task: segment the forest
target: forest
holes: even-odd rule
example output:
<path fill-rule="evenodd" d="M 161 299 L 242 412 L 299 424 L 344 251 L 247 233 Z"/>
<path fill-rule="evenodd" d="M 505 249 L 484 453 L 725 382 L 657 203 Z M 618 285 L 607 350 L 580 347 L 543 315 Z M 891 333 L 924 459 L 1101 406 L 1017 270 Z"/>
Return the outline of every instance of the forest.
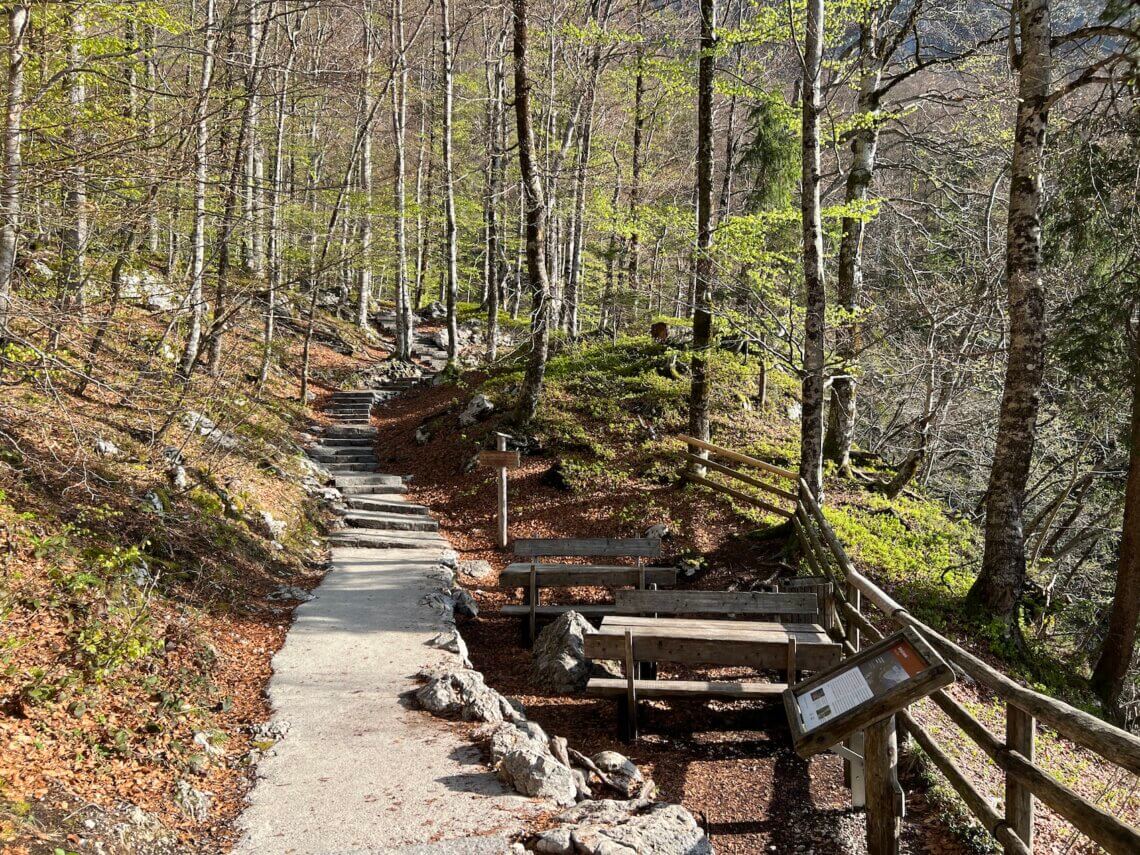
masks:
<path fill-rule="evenodd" d="M 641 410 L 628 426 L 565 427 L 571 397 L 602 415 L 627 387 L 626 369 L 651 354 L 654 383 L 667 387 L 673 429 L 703 441 L 722 441 L 794 470 L 818 503 L 863 503 L 911 528 L 899 502 L 928 509 L 966 532 L 961 554 L 933 556 L 962 635 L 1033 684 L 1130 730 L 1140 723 L 1140 8 L 1127 0 L 690 0 L 475 0 L 13 0 L 5 5 L 0 243 L 0 511 L 10 554 L 0 562 L 0 717 L 58 722 L 75 711 L 90 681 L 111 688 L 118 669 L 157 681 L 141 664 L 175 636 L 181 608 L 225 599 L 227 619 L 241 620 L 243 591 L 274 562 L 303 575 L 316 523 L 303 495 L 278 482 L 290 433 L 312 420 L 305 408 L 372 358 L 410 364 L 418 330 L 430 326 L 447 360 L 437 382 L 492 395 L 506 425 L 543 445 L 571 435 L 587 449 L 656 429 Z M 268 552 L 230 529 L 262 493 L 298 520 L 296 540 Z M 256 445 L 255 459 L 231 479 L 215 447 L 190 460 L 192 445 L 215 431 Z M 750 417 L 777 409 L 784 436 L 748 435 Z M 150 564 L 155 578 L 127 593 L 110 577 Z M 138 498 L 155 472 L 160 483 L 152 516 L 138 523 Z M 18 761 L 0 761 L 0 795 L 26 781 Z M 111 724 L 98 724 L 103 756 L 127 757 Z"/>

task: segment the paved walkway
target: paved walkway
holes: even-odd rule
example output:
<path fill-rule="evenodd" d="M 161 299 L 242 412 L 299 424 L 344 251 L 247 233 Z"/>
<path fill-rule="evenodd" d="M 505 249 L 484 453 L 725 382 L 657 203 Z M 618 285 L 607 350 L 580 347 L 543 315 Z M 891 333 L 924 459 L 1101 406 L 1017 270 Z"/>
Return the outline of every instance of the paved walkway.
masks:
<path fill-rule="evenodd" d="M 502 853 L 508 851 L 508 837 L 534 809 L 531 803 L 502 787 L 482 763 L 479 750 L 471 745 L 462 726 L 437 719 L 409 704 L 405 695 L 416 687 L 415 674 L 425 665 L 453 661 L 455 657 L 426 644 L 444 627 L 438 614 L 420 601 L 440 584 L 431 577 L 446 544 L 424 508 L 405 503 L 401 481 L 388 475 L 365 475 L 355 466 L 371 452 L 372 428 L 350 415 L 345 427 L 331 429 L 314 455 L 334 471 L 353 474 L 336 480 L 347 496 L 347 527 L 334 541 L 331 569 L 310 602 L 300 605 L 284 646 L 275 657 L 269 692 L 275 719 L 289 723 L 288 735 L 260 765 L 250 804 L 239 822 L 243 837 L 235 851 L 244 855 L 310 855 L 338 853 Z M 360 393 L 346 393 L 332 405 L 349 410 L 371 408 Z M 352 394 L 360 404 L 344 405 Z"/>

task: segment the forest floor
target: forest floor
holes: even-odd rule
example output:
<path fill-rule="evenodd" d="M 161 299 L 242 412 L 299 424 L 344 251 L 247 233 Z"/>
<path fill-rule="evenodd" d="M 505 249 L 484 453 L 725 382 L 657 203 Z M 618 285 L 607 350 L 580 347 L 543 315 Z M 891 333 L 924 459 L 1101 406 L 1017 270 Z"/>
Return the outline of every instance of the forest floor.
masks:
<path fill-rule="evenodd" d="M 26 378 L 9 365 L 0 405 L 5 442 L 0 447 L 0 824 L 0 852 L 215 853 L 229 849 L 250 782 L 251 761 L 274 740 L 258 728 L 270 715 L 265 689 L 298 600 L 289 592 L 315 587 L 327 571 L 327 553 L 318 537 L 330 518 L 299 486 L 302 466 L 297 438 L 313 420 L 298 400 L 296 374 L 275 367 L 263 395 L 255 387 L 260 355 L 256 317 L 232 332 L 219 376 L 197 375 L 189 386 L 169 382 L 170 356 L 161 352 L 162 319 L 140 311 L 109 333 L 99 375 L 82 396 L 74 393 L 74 376 L 29 361 Z M 345 325 L 329 320 L 311 348 L 315 404 L 346 378 L 382 359 L 387 352 Z M 282 326 L 278 354 L 284 366 L 299 366 L 301 339 Z M 206 414 L 220 433 L 208 437 L 185 426 L 185 413 Z M 186 485 L 172 486 L 168 470 L 176 457 L 185 469 Z M 269 514 L 284 533 L 271 537 L 260 514 Z M 81 353 L 85 342 L 64 343 Z"/>
<path fill-rule="evenodd" d="M 643 736 L 632 746 L 618 742 L 615 701 L 537 692 L 529 677 L 530 649 L 522 643 L 519 620 L 499 616 L 498 608 L 512 599 L 491 578 L 474 592 L 481 609 L 479 617 L 461 624 L 473 664 L 496 689 L 523 702 L 529 717 L 587 754 L 609 749 L 624 752 L 659 784 L 662 799 L 682 803 L 704 825 L 718 853 L 794 852 L 855 853 L 865 852 L 863 814 L 852 809 L 840 759 L 826 754 L 805 762 L 793 752 L 783 708 L 736 703 L 642 704 Z M 510 472 L 511 537 L 636 536 L 662 519 L 643 515 L 647 505 L 667 511 L 675 534 L 665 541 L 670 558 L 685 550 L 699 550 L 708 557 L 710 568 L 689 583 L 694 588 L 723 589 L 765 577 L 780 568 L 780 556 L 769 546 L 740 535 L 736 516 L 711 496 L 673 486 L 630 482 L 606 491 L 570 493 L 542 482 L 554 459 L 535 455 Z M 399 467 L 413 474 L 410 498 L 431 508 L 462 560 L 488 560 L 497 573 L 512 559 L 508 551 L 495 548 L 494 480 L 483 469 L 464 474 L 465 455 L 455 453 L 460 437 L 446 430 L 421 447 L 414 435 L 420 426 L 456 409 L 456 388 L 442 385 L 393 402 L 379 412 L 378 454 L 382 467 Z M 954 855 L 969 851 L 943 823 L 911 776 L 905 851 Z"/>

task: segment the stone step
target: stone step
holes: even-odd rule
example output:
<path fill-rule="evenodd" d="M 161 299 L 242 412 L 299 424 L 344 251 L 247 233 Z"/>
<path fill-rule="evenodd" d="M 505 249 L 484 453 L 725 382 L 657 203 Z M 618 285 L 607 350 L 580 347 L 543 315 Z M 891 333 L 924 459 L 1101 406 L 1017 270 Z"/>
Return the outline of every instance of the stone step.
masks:
<path fill-rule="evenodd" d="M 333 400 L 348 398 L 370 397 L 372 393 L 370 389 L 358 389 L 356 390 L 339 390 L 334 392 L 332 396 Z"/>
<path fill-rule="evenodd" d="M 344 427 L 366 427 L 370 425 L 370 418 L 366 417 L 334 417 L 335 424 Z"/>
<path fill-rule="evenodd" d="M 438 531 L 439 525 L 437 521 L 428 517 L 405 514 L 395 514 L 355 510 L 345 515 L 345 522 L 348 527 L 354 529 L 362 529 L 392 531 L 407 531 L 430 532 Z"/>
<path fill-rule="evenodd" d="M 368 437 L 357 437 L 350 436 L 346 437 L 324 437 L 315 448 L 324 447 L 371 449 L 373 446 L 372 440 Z"/>
<path fill-rule="evenodd" d="M 337 487 L 345 497 L 379 495 L 399 495 L 407 492 L 407 487 L 402 484 L 358 484 L 356 485 L 344 485 Z"/>
<path fill-rule="evenodd" d="M 336 440 L 348 440 L 352 442 L 371 442 L 379 430 L 373 425 L 342 425 L 332 424 L 325 430 L 323 442 L 331 444 Z"/>
<path fill-rule="evenodd" d="M 404 484 L 402 476 L 374 472 L 372 473 L 352 475 L 348 474 L 336 477 L 336 486 L 400 485 Z"/>
<path fill-rule="evenodd" d="M 368 418 L 371 414 L 371 407 L 356 409 L 340 408 L 328 409 L 324 411 L 327 416 L 336 419 L 350 417 Z"/>
<path fill-rule="evenodd" d="M 430 511 L 426 506 L 415 504 L 392 497 L 388 498 L 351 497 L 346 500 L 347 505 L 353 509 L 372 511 L 386 513 L 391 513 L 413 515 L 427 515 Z"/>
<path fill-rule="evenodd" d="M 323 463 L 359 463 L 376 462 L 376 457 L 371 449 L 364 448 L 358 449 L 351 447 L 345 450 L 335 449 L 315 449 L 310 452 L 310 457 Z"/>
<path fill-rule="evenodd" d="M 331 545 L 337 546 L 383 549 L 416 548 L 447 548 L 448 542 L 435 532 L 418 532 L 414 531 L 386 533 L 382 531 L 367 529 L 345 529 L 331 533 L 328 539 Z"/>
<path fill-rule="evenodd" d="M 377 464 L 375 460 L 361 462 L 332 462 L 324 464 L 325 469 L 335 476 L 342 474 L 363 473 L 370 473 L 374 471 Z"/>

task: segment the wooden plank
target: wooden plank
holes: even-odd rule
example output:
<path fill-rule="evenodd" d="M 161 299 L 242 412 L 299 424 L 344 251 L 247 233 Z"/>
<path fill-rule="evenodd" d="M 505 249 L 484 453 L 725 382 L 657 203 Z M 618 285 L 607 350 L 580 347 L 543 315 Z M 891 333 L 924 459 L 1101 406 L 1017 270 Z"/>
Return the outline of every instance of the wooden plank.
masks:
<path fill-rule="evenodd" d="M 787 687 L 785 683 L 731 682 L 680 680 L 636 680 L 635 687 L 637 695 L 643 698 L 669 698 L 693 696 L 733 700 L 764 700 L 779 696 Z M 590 678 L 586 688 L 586 694 L 605 697 L 622 696 L 628 691 L 625 678 Z"/>
<path fill-rule="evenodd" d="M 708 639 L 679 638 L 639 631 L 636 635 L 638 655 L 644 661 L 749 667 L 782 671 L 786 667 L 787 639 L 766 639 L 731 637 Z M 841 656 L 841 646 L 833 642 L 797 644 L 797 666 L 807 670 L 819 670 L 836 664 Z M 585 637 L 585 654 L 590 659 L 621 659 L 624 654 L 624 636 L 598 633 L 587 633 Z"/>
<path fill-rule="evenodd" d="M 506 548 L 508 541 L 508 494 L 507 465 L 499 468 L 496 476 L 497 480 L 497 501 L 499 513 L 498 521 L 497 544 L 500 548 Z M 498 453 L 506 452 L 507 443 L 510 437 L 502 433 L 496 433 L 496 446 Z M 516 461 L 514 465 L 518 466 L 518 456 L 516 451 Z"/>
<path fill-rule="evenodd" d="M 691 446 L 695 446 L 727 458 L 771 473 L 794 482 L 798 479 L 798 474 L 758 459 L 704 441 L 684 434 L 679 434 L 677 438 Z"/>
<path fill-rule="evenodd" d="M 646 583 L 673 587 L 677 582 L 678 568 L 654 567 L 641 568 L 618 565 L 579 565 L 536 563 L 538 587 L 609 587 L 638 584 L 643 570 Z M 515 563 L 507 566 L 499 576 L 499 588 L 516 588 L 528 585 L 531 563 Z"/>
<path fill-rule="evenodd" d="M 1005 820 L 1030 851 L 1033 847 L 1034 813 L 1033 794 L 1022 782 L 1012 776 L 1007 776 L 1005 790 Z M 1009 749 L 1017 752 L 1031 762 L 1034 762 L 1035 744 L 1035 722 L 1032 716 L 1011 704 L 1006 703 L 1006 743 Z"/>
<path fill-rule="evenodd" d="M 689 453 L 684 453 L 683 457 L 690 462 L 703 466 L 747 484 L 794 502 L 798 499 L 794 493 L 781 489 L 733 469 L 710 459 Z"/>
<path fill-rule="evenodd" d="M 826 643 L 831 641 L 823 627 L 815 623 L 786 623 L 777 621 L 729 620 L 709 618 L 653 617 L 613 614 L 604 619 L 600 631 L 620 634 L 627 627 L 638 628 L 642 631 L 664 631 L 678 633 L 699 632 L 714 638 L 725 634 L 734 635 L 761 635 L 782 638 L 794 633 L 801 642 L 816 639 Z"/>
<path fill-rule="evenodd" d="M 521 461 L 519 451 L 510 451 L 500 450 L 498 451 L 481 451 L 478 455 L 478 462 L 479 466 L 492 467 L 515 468 L 520 467 Z"/>
<path fill-rule="evenodd" d="M 771 513 L 790 519 L 793 513 L 755 497 L 687 471 L 683 476 L 685 480 L 692 482 L 758 507 Z"/>
<path fill-rule="evenodd" d="M 592 604 L 540 604 L 535 606 L 534 613 L 539 617 L 546 617 L 557 616 L 569 611 L 575 611 L 586 616 L 599 616 L 612 613 L 614 606 L 609 603 L 604 603 Z M 531 610 L 529 604 L 509 604 L 502 607 L 499 613 L 505 616 L 516 617 L 529 616 Z"/>
<path fill-rule="evenodd" d="M 577 556 L 642 557 L 655 558 L 659 556 L 661 551 L 661 540 L 657 538 L 560 538 L 556 539 L 536 538 L 514 540 L 514 551 L 516 555 L 531 557 L 556 556 Z"/>
<path fill-rule="evenodd" d="M 817 596 L 813 593 L 730 592 L 720 591 L 661 591 L 628 589 L 615 592 L 615 613 L 700 614 L 804 614 L 817 612 Z"/>

